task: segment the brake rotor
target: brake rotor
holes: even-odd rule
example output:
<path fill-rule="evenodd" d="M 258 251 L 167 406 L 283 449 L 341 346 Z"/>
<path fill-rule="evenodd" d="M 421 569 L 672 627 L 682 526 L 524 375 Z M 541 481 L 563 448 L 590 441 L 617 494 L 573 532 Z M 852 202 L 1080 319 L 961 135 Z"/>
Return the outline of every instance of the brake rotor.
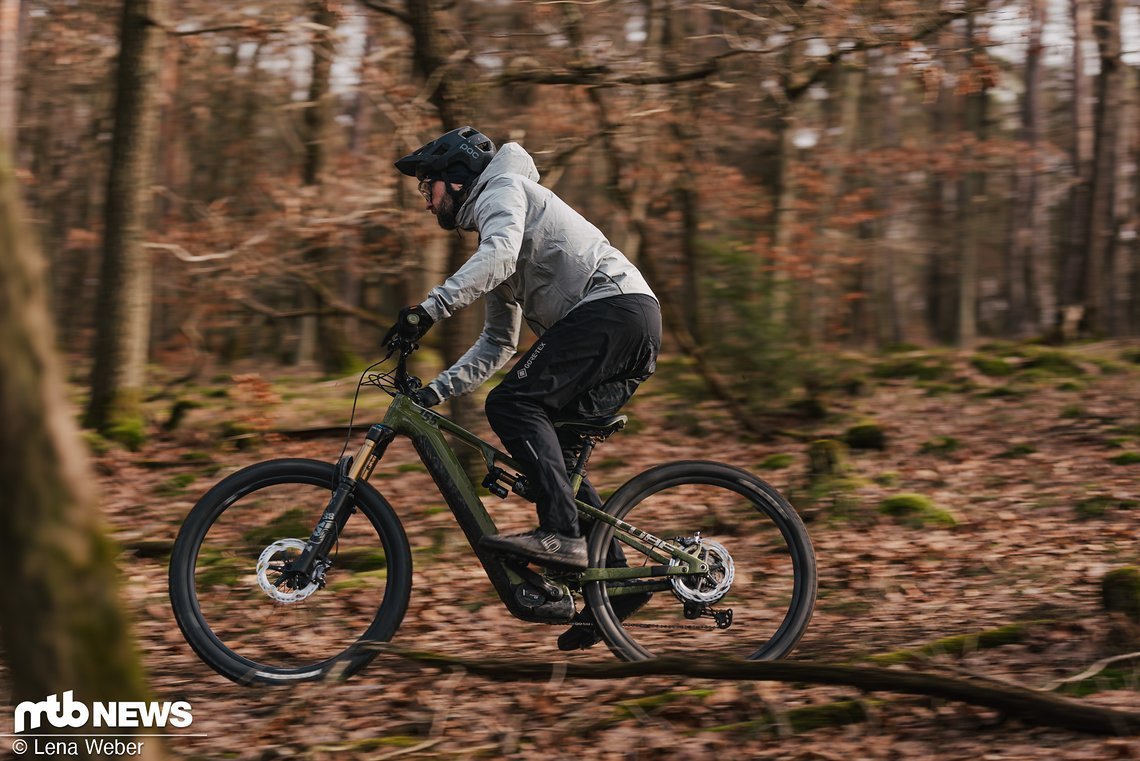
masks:
<path fill-rule="evenodd" d="M 294 538 L 276 540 L 264 549 L 258 559 L 256 569 L 258 583 L 261 589 L 274 601 L 287 604 L 299 602 L 307 598 L 320 587 L 314 580 L 303 587 L 295 588 L 288 584 L 289 576 L 286 570 L 287 563 L 300 557 L 306 546 L 304 541 Z"/>
<path fill-rule="evenodd" d="M 734 580 L 734 563 L 728 550 L 720 543 L 700 538 L 694 546 L 699 549 L 699 557 L 710 567 L 706 574 L 671 576 L 671 582 L 674 595 L 681 600 L 707 606 L 717 602 L 727 594 Z M 678 565 L 681 561 L 672 558 L 669 565 Z"/>

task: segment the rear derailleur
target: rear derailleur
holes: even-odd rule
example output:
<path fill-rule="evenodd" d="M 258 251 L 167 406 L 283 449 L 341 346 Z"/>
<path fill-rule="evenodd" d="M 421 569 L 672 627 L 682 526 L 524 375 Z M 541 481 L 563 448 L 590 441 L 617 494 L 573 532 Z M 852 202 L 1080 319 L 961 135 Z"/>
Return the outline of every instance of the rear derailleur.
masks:
<path fill-rule="evenodd" d="M 732 625 L 733 619 L 733 610 L 729 608 L 721 610 L 715 610 L 710 606 L 689 601 L 683 601 L 684 609 L 684 615 L 686 619 L 694 620 L 703 617 L 713 618 L 717 629 L 727 629 Z"/>

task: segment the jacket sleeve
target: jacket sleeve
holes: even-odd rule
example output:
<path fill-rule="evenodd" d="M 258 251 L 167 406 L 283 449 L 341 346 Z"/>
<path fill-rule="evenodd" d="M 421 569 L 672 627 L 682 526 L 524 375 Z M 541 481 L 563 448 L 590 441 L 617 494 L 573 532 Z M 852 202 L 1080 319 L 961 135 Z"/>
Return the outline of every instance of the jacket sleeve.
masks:
<path fill-rule="evenodd" d="M 450 368 L 441 373 L 429 385 L 442 400 L 469 393 L 482 384 L 510 360 L 516 351 L 521 329 L 522 311 L 518 304 L 497 290 L 486 295 L 486 317 L 484 329 L 474 345 Z"/>
<path fill-rule="evenodd" d="M 520 179 L 505 176 L 491 180 L 475 200 L 475 218 L 480 237 L 479 247 L 463 266 L 442 284 L 432 289 L 421 304 L 435 322 L 446 318 L 488 293 L 514 273 L 522 244 L 527 210 L 527 200 Z"/>

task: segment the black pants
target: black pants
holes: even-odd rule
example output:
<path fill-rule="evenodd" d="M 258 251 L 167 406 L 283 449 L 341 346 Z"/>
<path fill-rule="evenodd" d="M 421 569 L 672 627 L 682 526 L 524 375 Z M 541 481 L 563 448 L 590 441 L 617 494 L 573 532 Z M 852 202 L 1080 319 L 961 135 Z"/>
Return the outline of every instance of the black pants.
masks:
<path fill-rule="evenodd" d="M 509 453 L 525 468 L 535 494 L 540 527 L 571 536 L 581 535 L 566 465 L 567 451 L 574 442 L 560 441 L 552 421 L 593 419 L 615 415 L 642 382 L 654 372 L 661 339 L 661 317 L 658 303 L 648 295 L 632 294 L 611 297 L 581 304 L 556 323 L 518 360 L 501 383 L 486 398 L 487 419 Z M 585 502 L 600 506 L 600 500 L 592 486 L 585 482 L 579 494 Z"/>

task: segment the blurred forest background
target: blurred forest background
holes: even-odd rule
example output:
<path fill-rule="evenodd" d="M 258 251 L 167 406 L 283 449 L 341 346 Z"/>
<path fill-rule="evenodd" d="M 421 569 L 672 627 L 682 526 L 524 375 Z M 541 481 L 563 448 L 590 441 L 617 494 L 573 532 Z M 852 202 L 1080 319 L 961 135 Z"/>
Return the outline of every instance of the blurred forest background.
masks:
<path fill-rule="evenodd" d="M 941 344 L 971 347 L 981 340 L 1130 336 L 1140 331 L 1139 172 L 1137 8 L 1123 0 L 830 3 L 526 2 L 213 2 L 4 0 L 0 64 L 0 132 L 11 146 L 27 207 L 51 267 L 50 297 L 63 350 L 94 359 L 86 422 L 105 431 L 113 418 L 127 419 L 150 361 L 254 358 L 287 365 L 309 362 L 338 373 L 378 354 L 377 340 L 399 306 L 414 302 L 473 251 L 475 236 L 446 236 L 434 226 L 413 186 L 394 171 L 392 161 L 445 129 L 470 122 L 500 142 L 517 139 L 534 154 L 546 183 L 576 206 L 644 269 L 665 303 L 673 347 L 709 359 L 709 380 L 729 398 L 762 397 L 819 380 L 801 349 Z M 480 318 L 472 313 L 441 330 L 443 354 L 454 357 L 469 345 Z"/>
<path fill-rule="evenodd" d="M 443 233 L 393 161 L 449 128 L 471 123 L 500 143 L 516 139 L 533 154 L 544 179 L 640 266 L 662 300 L 668 338 L 658 374 L 629 405 L 633 423 L 592 467 L 608 488 L 661 461 L 702 456 L 753 468 L 789 496 L 806 518 L 820 561 L 820 602 L 796 659 L 912 667 L 1016 684 L 1136 712 L 1139 691 L 1140 371 L 1140 7 L 1126 0 L 707 2 L 668 0 L 250 0 L 0 0 L 0 484 L 0 529 L 14 548 L 3 555 L 1 694 L 38 699 L 66 688 L 91 696 L 138 696 L 143 690 L 132 643 L 158 699 L 191 700 L 200 737 L 171 740 L 173 756 L 372 758 L 412 754 L 626 758 L 632 746 L 667 757 L 874 758 L 1137 758 L 1136 738 L 1092 737 L 935 701 L 870 698 L 856 689 L 672 679 L 509 685 L 383 658 L 352 682 L 257 693 L 214 677 L 191 653 L 169 614 L 165 571 L 173 535 L 197 497 L 232 469 L 273 456 L 335 457 L 360 368 L 381 356 L 380 339 L 400 306 L 415 302 L 473 252 L 477 236 Z M 411 447 L 395 445 L 375 478 L 408 526 L 416 557 L 415 593 L 396 645 L 511 658 L 560 659 L 549 630 L 510 619 L 480 574 L 455 575 L 471 554 Z M 434 369 L 468 348 L 482 323 L 478 307 L 436 327 L 415 359 Z M 450 401 L 450 416 L 487 435 L 475 396 Z M 514 500 L 500 528 L 527 529 L 534 514 Z M 90 432 L 79 447 L 70 401 Z M 104 521 L 123 552 L 117 558 L 101 537 Z M 613 663 L 601 647 L 575 658 Z"/>

